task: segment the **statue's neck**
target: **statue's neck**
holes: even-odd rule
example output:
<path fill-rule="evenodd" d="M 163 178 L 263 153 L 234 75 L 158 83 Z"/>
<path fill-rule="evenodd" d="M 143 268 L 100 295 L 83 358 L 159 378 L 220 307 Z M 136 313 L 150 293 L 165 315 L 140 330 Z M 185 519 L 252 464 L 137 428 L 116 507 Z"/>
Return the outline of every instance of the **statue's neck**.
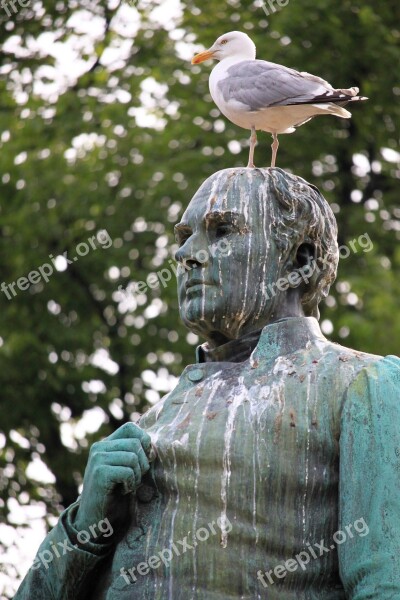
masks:
<path fill-rule="evenodd" d="M 243 335 L 237 339 L 231 340 L 216 347 L 210 348 L 207 342 L 197 348 L 197 362 L 242 362 L 248 359 L 251 353 L 256 346 L 260 337 L 263 327 Z"/>

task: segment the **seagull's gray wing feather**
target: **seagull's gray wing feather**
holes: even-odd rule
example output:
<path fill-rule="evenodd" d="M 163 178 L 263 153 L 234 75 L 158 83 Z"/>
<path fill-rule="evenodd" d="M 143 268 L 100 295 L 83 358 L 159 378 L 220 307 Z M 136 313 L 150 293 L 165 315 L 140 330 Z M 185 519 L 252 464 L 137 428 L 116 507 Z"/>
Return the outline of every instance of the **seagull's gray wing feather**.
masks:
<path fill-rule="evenodd" d="M 341 90 L 334 90 L 328 82 L 316 76 L 306 73 L 301 73 L 293 69 L 269 62 L 260 60 L 246 60 L 229 67 L 227 71 L 229 76 L 219 81 L 218 85 L 226 102 L 230 99 L 241 102 L 249 107 L 249 111 L 256 111 L 263 108 L 296 104 L 324 102 L 341 102 L 351 99 L 349 95 L 341 93 Z"/>

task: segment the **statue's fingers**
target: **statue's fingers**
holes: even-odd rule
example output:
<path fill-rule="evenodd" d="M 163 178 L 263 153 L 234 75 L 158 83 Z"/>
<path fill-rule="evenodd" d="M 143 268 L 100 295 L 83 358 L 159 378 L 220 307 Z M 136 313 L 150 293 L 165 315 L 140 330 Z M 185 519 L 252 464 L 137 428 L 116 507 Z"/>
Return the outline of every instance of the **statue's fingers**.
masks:
<path fill-rule="evenodd" d="M 140 440 L 137 439 L 126 438 L 122 439 L 110 440 L 107 439 L 100 443 L 102 452 L 109 452 L 124 451 L 137 453 L 142 471 L 146 473 L 149 468 L 149 462 L 155 458 L 155 452 L 153 458 L 151 458 L 153 452 L 153 447 L 151 446 L 150 452 L 146 455 Z"/>
<path fill-rule="evenodd" d="M 149 462 L 142 448 L 139 443 L 139 447 L 137 451 L 125 450 L 117 450 L 110 452 L 104 452 L 102 463 L 106 466 L 129 466 L 134 469 L 135 475 L 137 474 L 139 478 L 139 482 L 140 484 L 141 477 L 149 470 L 150 466 Z"/>
<path fill-rule="evenodd" d="M 140 440 L 135 438 L 126 438 L 109 440 L 109 438 L 105 438 L 102 442 L 98 443 L 101 445 L 101 450 L 107 452 L 121 451 L 138 452 L 141 448 L 143 451 L 143 448 Z"/>
<path fill-rule="evenodd" d="M 142 445 L 145 452 L 150 452 L 151 446 L 151 439 L 147 432 L 142 429 L 137 425 L 133 423 L 129 422 L 123 425 L 105 439 L 108 440 L 113 440 L 117 439 L 128 438 L 139 439 Z"/>
<path fill-rule="evenodd" d="M 141 469 L 142 475 L 146 473 L 150 468 L 150 462 L 147 456 L 142 447 L 140 447 L 136 453 L 139 463 Z"/>
<path fill-rule="evenodd" d="M 104 475 L 104 481 L 105 487 L 108 491 L 112 491 L 118 484 L 123 486 L 123 493 L 131 493 L 135 491 L 139 485 L 138 478 L 136 474 L 132 468 L 128 466 L 109 466 L 106 473 Z"/>

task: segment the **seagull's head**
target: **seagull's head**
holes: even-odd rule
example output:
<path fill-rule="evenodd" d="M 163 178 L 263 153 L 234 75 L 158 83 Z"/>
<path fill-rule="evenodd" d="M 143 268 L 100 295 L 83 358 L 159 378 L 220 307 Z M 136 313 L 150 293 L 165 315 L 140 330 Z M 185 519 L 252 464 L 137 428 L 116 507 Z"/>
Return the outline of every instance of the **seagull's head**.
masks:
<path fill-rule="evenodd" d="M 209 59 L 214 59 L 220 61 L 225 58 L 236 56 L 241 58 L 244 60 L 255 59 L 256 53 L 256 49 L 255 45 L 248 35 L 239 31 L 231 31 L 219 37 L 209 49 L 194 56 L 192 60 L 192 64 L 197 64 Z"/>

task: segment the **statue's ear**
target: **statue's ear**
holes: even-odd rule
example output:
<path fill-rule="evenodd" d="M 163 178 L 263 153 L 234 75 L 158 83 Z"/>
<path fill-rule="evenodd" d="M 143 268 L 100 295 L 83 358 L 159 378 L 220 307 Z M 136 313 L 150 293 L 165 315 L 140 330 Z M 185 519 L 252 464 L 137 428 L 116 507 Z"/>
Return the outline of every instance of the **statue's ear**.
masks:
<path fill-rule="evenodd" d="M 296 256 L 294 264 L 295 268 L 302 268 L 311 265 L 315 259 L 315 249 L 313 245 L 308 243 L 303 243 L 297 248 Z"/>
<path fill-rule="evenodd" d="M 297 249 L 293 248 L 291 260 L 289 260 L 286 267 L 287 271 L 287 276 L 290 286 L 294 288 L 301 286 L 307 285 L 312 278 L 315 267 L 315 249 L 313 245 L 304 241 Z"/>

